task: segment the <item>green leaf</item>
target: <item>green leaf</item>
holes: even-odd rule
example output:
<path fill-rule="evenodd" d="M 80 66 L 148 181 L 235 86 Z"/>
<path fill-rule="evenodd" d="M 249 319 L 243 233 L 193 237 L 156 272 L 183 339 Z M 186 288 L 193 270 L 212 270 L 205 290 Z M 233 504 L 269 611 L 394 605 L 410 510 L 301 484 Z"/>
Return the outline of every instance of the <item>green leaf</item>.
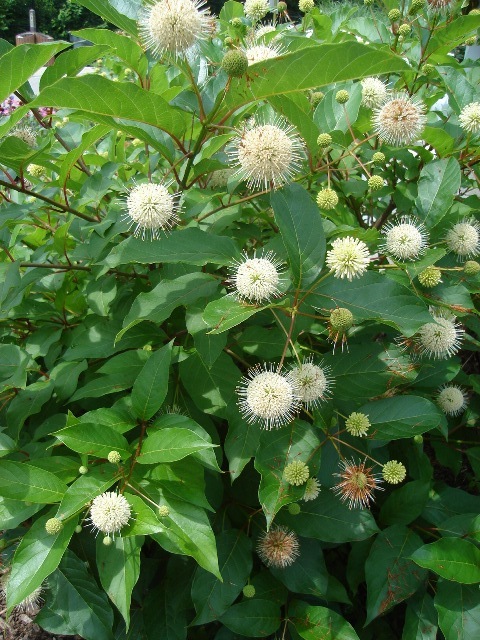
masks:
<path fill-rule="evenodd" d="M 280 608 L 277 602 L 265 599 L 255 598 L 250 600 L 245 600 L 232 606 L 220 617 L 220 621 L 229 629 L 237 634 L 248 634 L 248 637 L 266 638 L 275 632 L 280 626 L 281 621 L 280 614 Z"/>
<path fill-rule="evenodd" d="M 240 324 L 257 313 L 269 307 L 270 306 L 257 306 L 239 301 L 233 295 L 227 295 L 222 298 L 209 302 L 205 308 L 203 316 L 204 321 L 211 329 L 208 333 L 215 334 L 220 334 Z"/>
<path fill-rule="evenodd" d="M 129 458 L 131 454 L 128 443 L 124 436 L 111 428 L 106 426 L 99 427 L 96 423 L 80 423 L 55 432 L 53 435 L 70 449 L 77 452 L 105 459 L 110 451 L 115 450 L 119 452 L 124 460 Z"/>
<path fill-rule="evenodd" d="M 109 464 L 92 467 L 88 474 L 79 476 L 68 488 L 58 508 L 56 517 L 63 519 L 69 518 L 74 514 L 86 507 L 92 499 L 109 489 L 116 482 L 114 468 Z"/>
<path fill-rule="evenodd" d="M 378 532 L 378 528 L 370 511 L 361 509 L 351 510 L 336 497 L 331 491 L 324 489 L 315 500 L 301 504 L 301 513 L 293 516 L 282 510 L 277 518 L 280 524 L 284 524 L 296 531 L 298 535 L 331 543 L 339 543 L 365 540 Z"/>
<path fill-rule="evenodd" d="M 252 569 L 252 550 L 251 540 L 242 531 L 232 530 L 221 531 L 217 538 L 218 560 L 222 581 L 200 567 L 196 571 L 192 586 L 191 594 L 197 615 L 191 624 L 199 625 L 217 620 L 229 607 L 233 603 L 244 587 Z"/>
<path fill-rule="evenodd" d="M 155 534 L 164 531 L 164 527 L 157 513 L 155 513 L 151 507 L 145 503 L 143 499 L 134 494 L 125 494 L 132 509 L 132 517 L 128 524 L 122 528 L 121 535 L 125 538 L 138 536 L 138 537 Z"/>
<path fill-rule="evenodd" d="M 359 411 L 368 415 L 371 423 L 371 433 L 376 440 L 391 440 L 410 437 L 427 432 L 440 425 L 444 418 L 437 406 L 425 398 L 409 395 L 383 399 L 368 403 L 362 406 Z"/>
<path fill-rule="evenodd" d="M 122 119 L 132 123 L 139 123 L 148 124 L 158 128 L 173 136 L 181 136 L 186 127 L 186 116 L 180 109 L 172 106 L 159 95 L 143 89 L 132 83 L 125 83 L 115 82 L 99 75 L 86 75 L 81 77 L 69 78 L 62 78 L 53 85 L 45 88 L 41 93 L 30 105 L 35 107 L 46 106 L 57 108 L 75 109 L 87 114 L 92 120 L 103 123 L 102 116 L 112 117 L 118 120 L 118 128 L 122 128 Z M 104 96 L 109 96 L 107 101 Z"/>
<path fill-rule="evenodd" d="M 239 253 L 233 241 L 229 238 L 212 234 L 197 228 L 188 228 L 174 231 L 167 236 L 147 243 L 139 238 L 132 236 L 115 246 L 106 259 L 106 264 L 112 268 L 122 264 L 138 263 L 140 264 L 167 263 L 177 264 L 177 263 L 203 266 L 209 263 L 223 266 L 231 263 L 235 257 L 239 257 Z"/>
<path fill-rule="evenodd" d="M 285 467 L 294 460 L 300 460 L 309 465 L 311 475 L 316 475 L 320 462 L 320 440 L 314 427 L 306 422 L 296 420 L 292 424 L 277 430 L 265 431 L 261 433 L 259 449 L 255 458 L 255 468 L 261 475 L 259 490 L 259 499 L 269 528 L 275 516 L 282 506 L 299 500 L 304 494 L 305 486 L 296 487 L 290 484 L 285 480 L 283 475 Z"/>
<path fill-rule="evenodd" d="M 131 402 L 132 400 L 132 409 L 136 417 L 142 420 L 148 420 L 157 412 L 164 402 L 168 389 L 169 370 L 171 357 L 172 345 L 172 341 L 161 349 L 154 352 L 146 363 L 136 379 L 132 389 Z"/>
<path fill-rule="evenodd" d="M 104 546 L 102 537 L 97 537 L 96 558 L 100 581 L 104 590 L 120 612 L 125 622 L 127 631 L 130 625 L 130 610 L 132 591 L 140 575 L 140 553 L 144 538 L 140 536 L 116 537 L 110 547 Z"/>
<path fill-rule="evenodd" d="M 198 353 L 196 353 L 180 363 L 180 376 L 185 387 L 198 408 L 206 413 L 217 415 L 223 415 L 225 408 L 233 397 L 238 382 L 240 378 L 240 372 L 227 354 L 222 353 L 211 367 L 207 366 Z"/>
<path fill-rule="evenodd" d="M 471 640 L 478 637 L 480 630 L 480 592 L 477 586 L 460 584 L 440 579 L 437 583 L 437 588 L 434 603 L 438 613 L 439 626 L 446 640 Z"/>
<path fill-rule="evenodd" d="M 93 45 L 86 47 L 79 47 L 65 52 L 55 58 L 55 62 L 52 66 L 47 66 L 40 80 L 40 91 L 65 76 L 70 76 L 75 75 L 91 62 L 101 57 L 108 52 L 110 48 L 102 45 L 98 46 Z"/>
<path fill-rule="evenodd" d="M 71 31 L 72 35 L 79 37 L 92 42 L 98 45 L 106 45 L 112 49 L 117 57 L 124 61 L 125 63 L 143 77 L 147 71 L 148 61 L 141 46 L 131 38 L 107 29 L 86 28 L 79 31 Z"/>
<path fill-rule="evenodd" d="M 461 173 L 460 166 L 455 158 L 451 157 L 447 159 L 443 159 L 431 162 L 425 165 L 421 171 L 418 183 L 418 198 L 416 201 L 417 207 L 420 217 L 425 223 L 428 228 L 433 227 L 439 223 L 449 210 L 452 205 L 454 198 L 460 187 L 461 181 Z"/>
<path fill-rule="evenodd" d="M 345 133 L 351 124 L 356 122 L 362 97 L 362 86 L 358 83 L 351 87 L 349 91 L 350 97 L 347 103 L 343 105 L 338 103 L 336 99 L 337 88 L 327 92 L 315 111 L 314 116 L 314 121 L 320 129 L 323 134 L 325 132 L 330 133 L 336 130 Z"/>
<path fill-rule="evenodd" d="M 410 558 L 413 552 L 423 544 L 420 537 L 404 526 L 394 525 L 381 532 L 374 541 L 365 565 L 365 571 L 367 587 L 367 624 L 397 604 L 413 595 L 424 582 L 428 572 L 417 568 Z"/>
<path fill-rule="evenodd" d="M 313 606 L 301 601 L 294 601 L 289 608 L 289 617 L 291 618 L 297 632 L 300 636 L 306 640 L 348 640 L 359 640 L 358 636 L 353 628 L 342 616 L 328 608 L 317 606 Z"/>
<path fill-rule="evenodd" d="M 402 636 L 402 640 L 436 640 L 438 627 L 437 624 L 437 615 L 432 597 L 425 592 L 421 594 L 418 593 L 408 600 Z"/>
<path fill-rule="evenodd" d="M 381 521 L 389 525 L 396 524 L 409 524 L 418 518 L 422 512 L 429 498 L 430 484 L 419 480 L 407 483 L 391 492 L 383 504 L 381 509 L 380 516 Z"/>
<path fill-rule="evenodd" d="M 10 499 L 18 500 L 22 500 L 34 503 L 52 503 L 59 502 L 62 498 L 66 490 L 66 486 L 52 473 L 32 466 L 28 464 L 4 460 L 0 465 L 0 495 Z"/>
<path fill-rule="evenodd" d="M 440 539 L 430 544 L 425 545 L 416 550 L 411 557 L 415 563 L 424 568 L 432 570 L 443 578 L 464 584 L 472 584 L 480 582 L 480 551 L 473 543 L 461 538 L 451 538 L 450 537 Z"/>
<path fill-rule="evenodd" d="M 289 265 L 294 277 L 295 286 L 306 288 L 316 280 L 322 269 L 324 261 L 326 247 L 321 215 L 318 208 L 307 191 L 299 185 L 293 184 L 271 193 L 271 202 L 277 224 L 279 228 L 289 259 Z"/>
<path fill-rule="evenodd" d="M 2 71 L 0 86 L 0 102 L 6 99 L 17 89 L 30 79 L 32 75 L 57 53 L 70 45 L 65 42 L 57 42 L 49 43 L 45 42 L 40 44 L 22 44 L 11 49 L 5 53 L 0 58 L 0 64 Z"/>
<path fill-rule="evenodd" d="M 242 105 L 278 95 L 318 88 L 329 84 L 367 76 L 385 74 L 390 72 L 407 70 L 407 64 L 399 57 L 392 54 L 389 48 L 368 46 L 351 41 L 337 44 L 326 44 L 309 47 L 252 65 L 247 78 L 243 78 L 233 84 L 222 105 L 222 114 Z"/>
<path fill-rule="evenodd" d="M 111 131 L 111 127 L 104 125 L 96 125 L 84 133 L 80 143 L 76 145 L 73 149 L 61 157 L 62 161 L 59 173 L 59 182 L 64 186 L 72 168 L 80 157 L 91 145 Z"/>
<path fill-rule="evenodd" d="M 26 379 L 26 368 L 30 358 L 29 355 L 22 350 L 17 345 L 11 344 L 2 344 L 0 347 L 0 388 L 4 389 L 11 387 L 20 388 L 25 387 Z"/>
<path fill-rule="evenodd" d="M 314 157 L 318 151 L 317 137 L 318 139 L 318 128 L 311 118 L 311 105 L 306 95 L 299 93 L 287 95 L 283 95 L 270 97 L 269 101 L 276 113 L 281 114 L 295 127 L 300 135 L 306 143 L 310 153 Z"/>
<path fill-rule="evenodd" d="M 149 320 L 153 322 L 160 323 L 167 319 L 177 307 L 190 304 L 201 298 L 212 296 L 217 288 L 217 280 L 207 273 L 190 273 L 171 280 L 161 281 L 151 292 L 139 294 L 134 301 L 123 323 L 124 329 L 117 335 L 117 343 L 129 329 L 143 320 Z"/>
<path fill-rule="evenodd" d="M 423 302 L 404 287 L 388 279 L 386 275 L 372 272 L 367 272 L 358 280 L 350 282 L 329 277 L 316 288 L 314 293 L 308 296 L 307 302 L 321 311 L 330 310 L 336 307 L 348 308 L 352 313 L 356 322 L 364 320 L 375 320 L 394 327 L 403 333 L 407 337 L 412 336 L 422 325 L 431 321 L 431 316 Z"/>
<path fill-rule="evenodd" d="M 45 403 L 50 399 L 53 391 L 53 384 L 51 380 L 40 380 L 20 390 L 9 404 L 6 414 L 7 424 L 10 429 L 10 433 L 12 437 L 17 438 L 27 418 L 40 412 Z"/>
<path fill-rule="evenodd" d="M 424 54 L 435 55 L 447 54 L 452 51 L 455 47 L 463 43 L 468 35 L 474 35 L 474 31 L 480 27 L 480 17 L 468 15 L 466 16 L 461 16 L 450 22 L 445 22 L 435 30 L 435 32 L 428 42 Z"/>
<path fill-rule="evenodd" d="M 45 530 L 45 524 L 49 516 L 43 516 L 35 521 L 31 527 L 25 534 L 16 550 L 8 583 L 7 606 L 9 612 L 42 584 L 46 577 L 50 575 L 57 567 L 69 543 L 77 523 L 76 518 L 66 521 L 62 530 L 56 535 L 48 534 Z"/>
<path fill-rule="evenodd" d="M 328 588 L 329 578 L 324 559 L 321 545 L 317 541 L 310 539 L 304 538 L 300 540 L 300 553 L 298 558 L 292 564 L 282 568 L 270 568 L 270 572 L 292 592 L 297 593 L 301 593 L 325 598 Z"/>
<path fill-rule="evenodd" d="M 0 521 L 4 530 L 14 529 L 20 524 L 28 519 L 43 507 L 43 505 L 31 504 L 27 506 L 23 501 L 12 500 L 7 498 L 0 497 Z"/>
<path fill-rule="evenodd" d="M 86 300 L 91 310 L 98 315 L 103 316 L 108 316 L 111 303 L 113 302 L 117 294 L 117 285 L 115 276 L 112 274 L 97 281 L 93 280 L 90 282 L 86 289 Z"/>
<path fill-rule="evenodd" d="M 75 0 L 76 3 L 81 5 L 103 18 L 106 22 L 110 22 L 122 30 L 135 37 L 137 36 L 137 22 L 141 5 L 140 0 Z"/>
<path fill-rule="evenodd" d="M 232 482 L 237 479 L 246 465 L 255 454 L 260 442 L 261 431 L 256 424 L 247 423 L 239 413 L 235 400 L 232 401 L 227 408 L 228 430 L 224 445 L 225 454 L 229 462 L 230 477 Z"/>
<path fill-rule="evenodd" d="M 59 401 L 65 401 L 75 392 L 80 374 L 84 372 L 88 367 L 87 360 L 83 360 L 80 362 L 62 362 L 55 366 L 50 372 L 50 376 L 54 381 L 54 389 L 56 396 Z"/>
<path fill-rule="evenodd" d="M 113 613 L 105 593 L 99 589 L 93 577 L 87 573 L 86 564 L 69 550 L 57 570 L 49 580 L 49 601 L 41 610 L 36 619 L 43 629 L 55 634 L 79 635 L 86 640 L 113 640 Z"/>
<path fill-rule="evenodd" d="M 144 441 L 141 454 L 137 458 L 138 464 L 155 464 L 180 460 L 198 451 L 216 446 L 200 437 L 191 430 L 179 428 L 165 428 L 151 435 Z"/>

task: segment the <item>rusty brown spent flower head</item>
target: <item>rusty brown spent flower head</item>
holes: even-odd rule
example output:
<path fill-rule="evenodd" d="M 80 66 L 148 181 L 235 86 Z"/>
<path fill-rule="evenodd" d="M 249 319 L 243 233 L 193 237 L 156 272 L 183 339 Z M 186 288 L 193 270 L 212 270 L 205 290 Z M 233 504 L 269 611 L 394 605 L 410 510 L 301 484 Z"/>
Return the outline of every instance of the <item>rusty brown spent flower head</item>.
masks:
<path fill-rule="evenodd" d="M 378 490 L 384 490 L 380 485 L 382 481 L 379 475 L 372 473 L 372 467 L 366 466 L 366 461 L 358 463 L 353 460 L 344 460 L 340 463 L 342 468 L 340 473 L 333 474 L 340 478 L 340 482 L 331 489 L 339 496 L 342 502 L 348 501 L 349 508 L 369 508 L 370 503 L 374 501 L 373 491 Z"/>
<path fill-rule="evenodd" d="M 284 527 L 277 526 L 271 529 L 260 538 L 257 545 L 257 552 L 262 561 L 269 567 L 285 568 L 293 563 L 299 557 L 299 544 L 297 535 L 293 532 Z"/>

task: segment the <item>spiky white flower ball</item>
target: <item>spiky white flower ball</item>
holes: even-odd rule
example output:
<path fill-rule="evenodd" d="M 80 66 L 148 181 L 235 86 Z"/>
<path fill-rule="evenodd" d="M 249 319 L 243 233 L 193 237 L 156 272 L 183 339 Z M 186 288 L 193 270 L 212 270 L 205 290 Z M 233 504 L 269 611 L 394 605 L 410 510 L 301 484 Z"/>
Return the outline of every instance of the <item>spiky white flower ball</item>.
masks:
<path fill-rule="evenodd" d="M 131 190 L 127 199 L 127 218 L 130 218 L 131 226 L 134 226 L 134 236 L 141 235 L 142 239 L 147 235 L 156 238 L 160 236 L 162 232 L 167 232 L 179 221 L 178 214 L 178 205 L 176 201 L 177 194 L 170 194 L 168 190 L 168 185 L 162 184 L 145 183 L 137 186 Z"/>
<path fill-rule="evenodd" d="M 301 400 L 299 396 L 299 391 L 294 381 L 289 373 L 279 373 L 275 371 L 272 365 L 265 364 L 264 366 L 258 365 L 250 369 L 242 379 L 237 389 L 239 409 L 249 423 L 258 423 L 266 429 L 278 428 L 292 421 L 301 406 Z"/>
<path fill-rule="evenodd" d="M 362 86 L 362 105 L 368 108 L 373 108 L 378 107 L 386 100 L 388 93 L 387 87 L 380 79 L 373 77 L 363 78 L 361 82 Z"/>
<path fill-rule="evenodd" d="M 275 32 L 276 30 L 275 26 L 272 24 L 266 24 L 256 29 L 255 34 L 255 39 L 259 39 L 270 33 Z"/>
<path fill-rule="evenodd" d="M 425 324 L 419 329 L 417 336 L 417 342 L 421 352 L 436 359 L 446 358 L 455 354 L 460 348 L 464 332 L 460 325 L 456 322 L 454 317 L 450 316 L 446 317 L 446 314 L 432 313 L 433 321 Z"/>
<path fill-rule="evenodd" d="M 203 39 L 207 36 L 210 30 L 211 18 L 205 0 L 149 0 L 139 21 L 139 32 L 145 44 L 155 55 L 160 56 L 169 53 L 177 57 L 184 56 L 198 40 Z"/>
<path fill-rule="evenodd" d="M 426 122 L 425 109 L 425 105 L 417 98 L 399 93 L 387 100 L 380 106 L 375 109 L 373 119 L 373 126 L 376 133 L 386 142 L 395 146 L 403 146 L 418 140 L 424 128 Z"/>
<path fill-rule="evenodd" d="M 252 44 L 245 49 L 245 53 L 247 57 L 249 66 L 260 62 L 275 58 L 283 53 L 283 48 L 278 44 L 271 43 L 267 44 L 258 43 L 256 44 Z"/>
<path fill-rule="evenodd" d="M 337 238 L 332 244 L 332 249 L 327 252 L 326 263 L 329 268 L 334 271 L 334 276 L 338 278 L 346 278 L 350 281 L 355 277 L 360 277 L 366 270 L 370 261 L 370 256 L 368 248 L 364 242 L 352 237 Z"/>
<path fill-rule="evenodd" d="M 414 260 L 424 253 L 428 244 L 428 235 L 425 226 L 420 222 L 408 216 L 403 216 L 395 221 L 386 225 L 383 230 L 385 237 L 385 242 L 383 248 L 386 253 L 391 255 L 398 260 Z"/>
<path fill-rule="evenodd" d="M 434 10 L 435 11 L 440 11 L 445 9 L 449 7 L 449 5 L 453 4 L 456 0 L 427 0 L 430 9 Z"/>
<path fill-rule="evenodd" d="M 291 376 L 295 382 L 299 389 L 299 394 L 303 403 L 307 406 L 316 406 L 326 399 L 328 395 L 329 388 L 331 384 L 331 379 L 328 374 L 328 368 L 319 366 L 308 360 L 303 362 L 300 366 L 294 367 L 291 371 Z"/>
<path fill-rule="evenodd" d="M 22 126 L 18 126 L 11 130 L 10 135 L 11 135 L 21 140 L 30 147 L 34 147 L 36 145 L 37 133 L 33 128 L 27 125 Z"/>
<path fill-rule="evenodd" d="M 303 144 L 294 127 L 283 120 L 278 118 L 272 122 L 260 123 L 254 120 L 234 139 L 228 150 L 230 160 L 237 166 L 236 175 L 241 179 L 246 179 L 248 187 L 260 188 L 260 186 L 277 188 L 289 181 L 299 170 L 304 148 Z"/>
<path fill-rule="evenodd" d="M 279 270 L 281 263 L 272 252 L 268 252 L 259 257 L 248 258 L 245 253 L 243 261 L 234 263 L 230 280 L 234 288 L 234 292 L 239 300 L 256 304 L 267 303 L 273 298 L 279 296 L 280 273 Z"/>
<path fill-rule="evenodd" d="M 90 522 L 94 529 L 108 535 L 118 533 L 123 527 L 127 525 L 131 515 L 131 507 L 128 501 L 123 495 L 113 492 L 106 492 L 94 498 L 90 510 Z"/>
<path fill-rule="evenodd" d="M 263 19 L 267 14 L 270 10 L 270 8 L 268 0 L 245 0 L 244 7 L 244 12 L 246 17 L 253 21 L 259 21 Z"/>
<path fill-rule="evenodd" d="M 309 478 L 306 483 L 305 488 L 303 499 L 305 501 L 311 501 L 317 498 L 320 492 L 321 488 L 319 481 L 315 478 Z"/>
<path fill-rule="evenodd" d="M 14 612 L 25 613 L 30 616 L 36 615 L 43 602 L 42 594 L 46 585 L 43 582 L 39 587 L 35 588 L 32 592 L 17 605 L 14 608 Z M 0 593 L 6 601 L 7 598 L 8 584 L 10 576 L 10 568 L 2 575 L 0 579 Z"/>
<path fill-rule="evenodd" d="M 464 220 L 454 225 L 447 233 L 445 238 L 448 249 L 457 254 L 458 259 L 474 257 L 480 253 L 480 226 L 478 222 L 472 218 L 468 220 Z"/>
<path fill-rule="evenodd" d="M 440 388 L 437 398 L 437 403 L 441 409 L 445 414 L 454 416 L 458 415 L 464 411 L 467 405 L 467 396 L 464 390 L 460 387 L 456 385 L 445 385 Z"/>

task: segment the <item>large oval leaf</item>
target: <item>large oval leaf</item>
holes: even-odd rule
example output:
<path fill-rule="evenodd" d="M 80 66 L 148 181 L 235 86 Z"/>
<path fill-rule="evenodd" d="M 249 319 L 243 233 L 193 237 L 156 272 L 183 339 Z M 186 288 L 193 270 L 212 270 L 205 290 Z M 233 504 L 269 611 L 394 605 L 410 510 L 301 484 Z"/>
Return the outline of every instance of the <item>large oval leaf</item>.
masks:
<path fill-rule="evenodd" d="M 416 550 L 411 557 L 415 563 L 424 568 L 429 569 L 446 579 L 465 584 L 472 584 L 480 582 L 480 551 L 473 543 L 461 538 L 456 538 L 446 537 L 429 544 L 425 545 Z"/>

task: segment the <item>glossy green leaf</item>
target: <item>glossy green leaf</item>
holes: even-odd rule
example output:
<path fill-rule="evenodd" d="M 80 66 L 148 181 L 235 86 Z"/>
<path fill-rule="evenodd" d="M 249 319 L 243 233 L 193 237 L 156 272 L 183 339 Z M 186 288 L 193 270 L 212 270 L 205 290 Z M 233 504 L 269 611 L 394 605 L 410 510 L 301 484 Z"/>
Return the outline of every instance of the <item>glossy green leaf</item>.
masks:
<path fill-rule="evenodd" d="M 349 128 L 357 119 L 362 96 L 361 85 L 357 83 L 349 90 L 350 97 L 347 103 L 343 105 L 338 103 L 335 97 L 338 89 L 328 91 L 316 109 L 314 115 L 314 120 L 320 129 L 321 134 L 325 132 L 330 133 L 336 130 L 345 133 Z"/>
<path fill-rule="evenodd" d="M 37 520 L 25 534 L 16 550 L 8 583 L 7 606 L 9 612 L 42 584 L 46 577 L 50 575 L 58 566 L 73 534 L 77 521 L 73 519 L 66 521 L 62 530 L 56 535 L 48 534 L 45 530 L 45 526 L 48 516 L 43 516 Z"/>
<path fill-rule="evenodd" d="M 275 602 L 264 599 L 255 598 L 250 600 L 245 600 L 232 606 L 221 616 L 220 621 L 229 629 L 238 634 L 248 634 L 248 637 L 253 637 L 264 638 L 269 636 L 274 633 L 280 626 L 281 621 L 280 614 L 280 606 Z"/>
<path fill-rule="evenodd" d="M 257 425 L 247 423 L 239 413 L 235 400 L 233 400 L 227 408 L 228 430 L 224 445 L 225 454 L 229 462 L 230 477 L 232 482 L 237 479 L 248 462 L 255 454 L 260 442 L 261 432 Z"/>
<path fill-rule="evenodd" d="M 86 507 L 93 498 L 109 489 L 115 482 L 114 470 L 111 464 L 107 464 L 93 467 L 86 475 L 82 475 L 75 480 L 68 488 L 58 508 L 56 517 L 63 519 L 68 518 L 82 509 Z"/>
<path fill-rule="evenodd" d="M 0 495 L 7 498 L 17 500 L 22 500 L 35 503 L 52 503 L 59 502 L 62 498 L 66 490 L 66 486 L 52 473 L 32 466 L 28 464 L 4 460 L 0 464 Z"/>
<path fill-rule="evenodd" d="M 2 344 L 0 347 L 0 388 L 6 388 L 13 387 L 20 388 L 24 387 L 26 382 L 26 369 L 29 358 L 28 354 L 16 345 L 12 344 Z"/>
<path fill-rule="evenodd" d="M 472 584 L 480 582 L 480 551 L 473 543 L 461 538 L 442 538 L 432 543 L 424 545 L 415 551 L 411 557 L 414 562 L 423 568 L 432 570 L 443 578 L 464 584 Z"/>
<path fill-rule="evenodd" d="M 441 579 L 437 581 L 434 603 L 438 613 L 438 620 L 439 626 L 446 640 L 471 640 L 479 635 L 480 627 L 480 592 L 477 585 L 462 585 L 458 583 Z"/>
<path fill-rule="evenodd" d="M 222 581 L 201 568 L 197 568 L 192 586 L 191 595 L 197 614 L 192 623 L 196 625 L 204 624 L 218 619 L 230 606 L 240 593 L 246 583 L 252 568 L 252 549 L 251 541 L 242 531 L 230 530 L 225 530 L 217 536 L 217 545 L 219 565 Z"/>
<path fill-rule="evenodd" d="M 427 572 L 414 564 L 410 558 L 413 552 L 423 544 L 420 537 L 409 529 L 400 525 L 395 525 L 382 531 L 376 538 L 371 548 L 365 567 L 365 571 L 367 587 L 367 624 L 400 602 L 410 597 L 424 584 Z"/>
<path fill-rule="evenodd" d="M 34 504 L 25 505 L 25 502 L 18 500 L 12 500 L 4 497 L 0 497 L 0 521 L 4 530 L 13 529 L 23 522 L 27 520 L 38 511 L 42 508 L 42 505 Z"/>
<path fill-rule="evenodd" d="M 130 610 L 132 591 L 140 575 L 140 553 L 144 538 L 140 536 L 116 537 L 111 546 L 105 546 L 101 537 L 97 537 L 96 558 L 100 581 L 104 590 L 120 612 L 125 622 L 127 631 L 130 625 Z"/>
<path fill-rule="evenodd" d="M 51 380 L 41 380 L 29 385 L 24 389 L 21 389 L 11 401 L 8 405 L 6 414 L 7 424 L 9 426 L 11 435 L 15 438 L 17 438 L 27 418 L 38 413 L 50 398 L 53 392 L 53 384 Z"/>
<path fill-rule="evenodd" d="M 55 634 L 79 635 L 86 640 L 113 640 L 113 613 L 105 593 L 99 589 L 92 575 L 88 573 L 84 562 L 70 551 L 65 556 L 58 569 L 49 580 L 49 598 L 47 603 L 42 609 L 37 619 L 42 628 Z"/>
<path fill-rule="evenodd" d="M 85 7 L 89 10 L 100 16 L 106 21 L 112 23 L 120 29 L 135 37 L 137 34 L 137 19 L 139 15 L 141 4 L 139 0 L 76 0 L 77 3 Z"/>
<path fill-rule="evenodd" d="M 409 524 L 419 517 L 429 498 L 430 483 L 426 483 L 420 480 L 415 480 L 393 490 L 382 505 L 380 516 L 382 522 L 390 525 L 395 524 Z"/>
<path fill-rule="evenodd" d="M 132 394 L 131 398 L 133 411 L 137 418 L 144 420 L 148 420 L 157 412 L 164 402 L 168 388 L 169 370 L 171 357 L 172 343 L 168 343 L 165 347 L 154 352 L 147 361 L 136 379 L 132 389 Z"/>
<path fill-rule="evenodd" d="M 437 55 L 449 53 L 455 47 L 460 44 L 464 43 L 466 38 L 470 35 L 474 35 L 475 31 L 480 28 L 480 16 L 462 15 L 454 20 L 445 22 L 438 28 L 429 40 L 425 52 L 429 55 L 433 54 Z"/>
<path fill-rule="evenodd" d="M 317 206 L 313 201 L 309 193 L 299 185 L 293 184 L 273 192 L 271 196 L 271 202 L 277 224 L 279 228 L 289 259 L 289 265 L 294 277 L 294 283 L 299 287 L 307 288 L 319 275 L 323 266 L 326 247 L 321 215 Z"/>
<path fill-rule="evenodd" d="M 127 459 L 131 454 L 128 443 L 123 435 L 106 426 L 99 429 L 98 424 L 85 423 L 81 423 L 63 429 L 54 433 L 55 437 L 62 442 L 70 449 L 77 452 L 102 458 L 106 458 L 111 450 L 117 450 L 121 455 L 123 459 Z"/>
<path fill-rule="evenodd" d="M 144 441 L 141 454 L 137 458 L 138 464 L 155 464 L 180 460 L 191 454 L 201 450 L 211 448 L 215 446 L 188 429 L 176 428 L 167 428 L 156 432 L 150 436 Z"/>
<path fill-rule="evenodd" d="M 436 640 L 438 627 L 437 620 L 437 614 L 432 597 L 426 592 L 422 593 L 418 593 L 408 600 L 405 617 L 405 622 L 402 635 L 402 640 Z"/>
<path fill-rule="evenodd" d="M 141 76 L 144 76 L 147 69 L 148 61 L 141 46 L 131 38 L 125 35 L 106 29 L 99 29 L 88 28 L 78 31 L 71 31 L 73 35 L 87 40 L 93 42 L 98 45 L 105 45 L 111 48 L 115 52 L 115 56 L 121 59 Z"/>
<path fill-rule="evenodd" d="M 289 617 L 291 618 L 296 630 L 300 637 L 306 640 L 345 640 L 358 640 L 358 636 L 353 628 L 341 615 L 330 609 L 318 606 L 313 606 L 301 601 L 294 601 L 289 608 Z"/>
<path fill-rule="evenodd" d="M 257 313 L 268 307 L 257 306 L 239 301 L 233 295 L 227 295 L 222 298 L 209 302 L 205 308 L 203 319 L 207 326 L 210 327 L 209 333 L 214 334 L 222 333 L 240 324 Z"/>
<path fill-rule="evenodd" d="M 428 228 L 434 227 L 441 221 L 452 205 L 455 195 L 460 187 L 461 181 L 461 173 L 460 166 L 455 158 L 451 158 L 438 160 L 430 163 L 425 166 L 420 173 L 418 184 L 418 199 L 416 200 L 418 212 L 420 217 L 425 223 Z"/>
<path fill-rule="evenodd" d="M 64 185 L 73 167 L 82 154 L 98 140 L 104 136 L 110 131 L 110 127 L 103 125 L 96 125 L 83 134 L 81 142 L 73 149 L 63 156 L 59 174 L 59 182 Z"/>
<path fill-rule="evenodd" d="M 46 68 L 40 79 L 40 91 L 65 76 L 74 76 L 88 64 L 96 59 L 101 57 L 109 51 L 109 47 L 100 45 L 98 46 L 95 45 L 87 47 L 80 47 L 73 49 L 67 51 L 57 57 L 54 64 Z"/>
<path fill-rule="evenodd" d="M 324 559 L 322 548 L 319 542 L 312 539 L 302 538 L 300 541 L 299 557 L 293 563 L 285 567 L 279 568 L 270 567 L 270 572 L 292 592 L 316 596 L 325 598 L 328 588 L 329 578 Z"/>

